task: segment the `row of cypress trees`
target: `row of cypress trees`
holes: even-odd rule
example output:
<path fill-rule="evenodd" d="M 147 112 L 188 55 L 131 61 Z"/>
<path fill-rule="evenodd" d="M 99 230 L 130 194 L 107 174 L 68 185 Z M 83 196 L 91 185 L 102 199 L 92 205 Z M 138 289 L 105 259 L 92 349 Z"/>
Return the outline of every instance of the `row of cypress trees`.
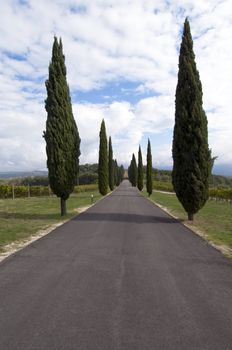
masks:
<path fill-rule="evenodd" d="M 138 187 L 139 191 L 143 191 L 144 181 L 143 164 L 141 148 L 139 145 L 138 158 L 138 165 L 137 167 L 136 159 L 134 154 L 133 152 L 131 163 L 130 161 L 130 165 L 128 168 L 128 174 L 129 180 L 131 183 L 133 187 Z M 153 188 L 152 171 L 152 157 L 150 140 L 148 138 L 147 153 L 146 175 L 146 186 L 147 192 L 150 196 L 152 193 Z"/>
<path fill-rule="evenodd" d="M 173 185 L 177 196 L 187 213 L 189 220 L 193 220 L 193 216 L 202 208 L 208 197 L 209 178 L 214 160 L 209 149 L 208 140 L 207 119 L 203 108 L 202 95 L 202 87 L 199 74 L 196 65 L 192 39 L 189 22 L 186 17 L 182 38 L 179 57 L 179 66 L 175 105 L 175 121 L 172 152 L 173 156 Z M 49 76 L 46 82 L 47 96 L 45 103 L 47 114 L 46 130 L 43 135 L 46 141 L 47 165 L 49 173 L 49 182 L 52 190 L 61 200 L 61 215 L 66 215 L 66 201 L 73 189 L 77 179 L 80 153 L 80 138 L 73 114 L 70 95 L 66 77 L 65 58 L 63 52 L 62 42 L 55 37 L 52 52 L 52 57 L 49 67 Z M 101 124 L 99 154 L 99 191 L 104 195 L 108 192 L 108 184 L 112 191 L 122 177 L 123 168 L 120 175 L 120 169 L 113 159 L 112 142 L 109 138 L 109 154 L 108 150 L 104 119 Z M 129 178 L 133 186 L 137 186 L 141 191 L 143 187 L 143 174 L 141 169 L 142 159 L 141 149 L 139 147 L 138 162 L 138 169 L 134 153 L 129 169 Z M 150 141 L 148 141 L 146 183 L 149 196 L 152 191 L 152 165 Z"/>
<path fill-rule="evenodd" d="M 112 192 L 114 187 L 119 185 L 123 179 L 124 175 L 124 168 L 122 165 L 119 167 L 116 159 L 113 159 L 113 150 L 111 137 L 109 137 L 109 143 L 107 143 L 107 137 L 105 123 L 104 118 L 101 124 L 99 138 L 100 138 L 99 145 L 99 150 L 98 173 L 98 183 L 99 191 L 102 195 L 106 195 L 108 191 L 108 186 Z"/>

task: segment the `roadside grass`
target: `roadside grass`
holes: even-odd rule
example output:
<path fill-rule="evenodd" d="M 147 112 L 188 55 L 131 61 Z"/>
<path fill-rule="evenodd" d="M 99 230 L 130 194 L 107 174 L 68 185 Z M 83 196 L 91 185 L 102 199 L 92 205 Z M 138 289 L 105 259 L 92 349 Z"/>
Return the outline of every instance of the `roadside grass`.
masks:
<path fill-rule="evenodd" d="M 204 235 L 207 240 L 212 242 L 217 245 L 225 245 L 232 249 L 232 205 L 226 202 L 222 201 L 216 201 L 212 200 L 208 201 L 205 205 L 194 217 L 194 221 L 190 223 L 187 219 L 187 215 L 182 206 L 179 202 L 175 194 L 170 194 L 157 192 L 153 192 L 153 193 L 150 197 L 151 200 L 164 207 L 168 209 L 168 211 L 179 219 L 183 222 L 188 224 L 189 226 L 201 231 Z"/>
<path fill-rule="evenodd" d="M 60 201 L 56 196 L 48 197 L 38 197 L 11 199 L 6 199 L 0 200 L 0 252 L 4 250 L 5 245 L 13 242 L 26 239 L 31 235 L 36 233 L 37 231 L 48 228 L 50 225 L 64 221 L 76 215 L 78 211 L 77 209 L 91 205 L 91 194 L 94 194 L 94 202 L 100 199 L 101 195 L 96 191 L 94 192 L 85 192 L 71 195 L 67 202 L 67 210 L 68 214 L 64 217 L 60 217 Z"/>

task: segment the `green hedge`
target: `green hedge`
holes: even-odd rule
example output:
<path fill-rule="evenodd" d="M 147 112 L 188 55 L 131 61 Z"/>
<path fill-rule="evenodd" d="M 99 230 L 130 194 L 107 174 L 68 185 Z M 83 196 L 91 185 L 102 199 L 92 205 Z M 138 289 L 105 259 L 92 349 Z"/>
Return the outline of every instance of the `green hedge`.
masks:
<path fill-rule="evenodd" d="M 160 181 L 153 181 L 153 188 L 156 190 L 168 192 L 174 192 L 173 186 L 172 183 L 168 182 Z"/>
<path fill-rule="evenodd" d="M 209 191 L 209 196 L 211 199 L 215 198 L 217 200 L 224 200 L 231 201 L 232 199 L 232 189 L 216 188 L 210 188 Z"/>
<path fill-rule="evenodd" d="M 13 198 L 13 188 L 14 190 L 14 197 L 17 198 L 23 198 L 31 196 L 32 197 L 44 196 L 48 196 L 52 195 L 52 193 L 49 186 L 20 186 L 4 185 L 0 185 L 0 198 L 2 199 L 9 198 Z M 96 191 L 98 187 L 95 183 L 90 185 L 84 185 L 76 186 L 74 189 L 74 193 L 88 192 L 92 191 Z"/>
<path fill-rule="evenodd" d="M 210 188 L 209 191 L 209 195 L 210 199 L 232 201 L 232 189 L 224 188 Z M 153 184 L 153 188 L 156 190 L 168 192 L 174 192 L 174 190 L 172 185 L 170 182 L 154 181 Z"/>
<path fill-rule="evenodd" d="M 74 191 L 74 193 L 89 192 L 98 190 L 98 185 L 96 184 L 89 184 L 87 185 L 83 185 L 75 186 Z"/>

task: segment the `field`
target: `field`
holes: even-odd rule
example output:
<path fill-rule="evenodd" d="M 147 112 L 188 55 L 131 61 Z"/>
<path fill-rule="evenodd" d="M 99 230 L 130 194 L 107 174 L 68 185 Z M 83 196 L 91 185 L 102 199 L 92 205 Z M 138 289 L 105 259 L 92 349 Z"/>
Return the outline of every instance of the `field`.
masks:
<path fill-rule="evenodd" d="M 52 197 L 39 197 L 8 199 L 0 200 L 0 253 L 4 246 L 14 241 L 25 239 L 39 230 L 47 228 L 51 225 L 68 219 L 75 215 L 78 211 L 77 208 L 89 206 L 91 203 L 91 194 L 94 194 L 94 203 L 102 196 L 96 191 L 94 192 L 85 192 L 72 195 L 67 202 L 68 215 L 61 219 L 60 212 L 60 202 L 58 198 L 54 196 Z"/>
<path fill-rule="evenodd" d="M 221 201 L 209 200 L 206 204 L 194 217 L 194 222 L 190 224 L 188 221 L 188 224 L 192 225 L 194 229 L 197 229 L 204 233 L 206 239 L 218 245 L 225 245 L 232 248 L 232 205 L 225 201 Z M 155 202 L 168 209 L 173 215 L 177 217 L 182 221 L 187 223 L 187 217 L 185 212 L 178 200 L 175 194 L 167 194 L 158 192 L 154 192 L 151 196 L 150 199 Z"/>

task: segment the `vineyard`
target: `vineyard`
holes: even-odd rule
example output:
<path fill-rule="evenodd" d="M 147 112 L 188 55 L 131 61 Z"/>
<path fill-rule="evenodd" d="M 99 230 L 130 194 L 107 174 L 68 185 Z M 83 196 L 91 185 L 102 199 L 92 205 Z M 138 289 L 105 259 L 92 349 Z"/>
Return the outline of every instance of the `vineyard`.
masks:
<path fill-rule="evenodd" d="M 232 188 L 223 188 L 217 187 L 219 188 L 214 187 L 210 187 L 212 188 L 209 188 L 209 199 L 211 200 L 215 200 L 222 201 L 222 200 L 230 202 L 232 201 Z M 155 190 L 167 192 L 174 192 L 173 186 L 171 182 L 154 181 L 153 183 L 153 187 Z"/>
<path fill-rule="evenodd" d="M 18 198 L 33 197 L 48 196 L 53 196 L 53 194 L 49 186 L 26 186 L 18 185 L 20 186 L 8 185 L 0 185 L 0 197 L 1 199 Z M 85 192 L 96 191 L 97 189 L 97 185 L 95 184 L 90 184 L 88 185 L 84 185 L 76 186 L 74 189 L 74 193 L 80 193 Z"/>
<path fill-rule="evenodd" d="M 54 196 L 49 186 L 39 186 L 7 185 L 0 185 L 0 199 L 14 198 L 37 197 L 44 196 Z M 222 188 L 209 188 L 209 199 L 212 200 L 225 201 L 232 202 L 232 188 Z M 173 188 L 172 183 L 163 181 L 153 181 L 153 187 L 155 190 L 167 192 L 174 192 Z M 84 185 L 75 186 L 74 193 L 78 193 L 96 191 L 99 185 L 96 184 L 90 184 Z"/>

